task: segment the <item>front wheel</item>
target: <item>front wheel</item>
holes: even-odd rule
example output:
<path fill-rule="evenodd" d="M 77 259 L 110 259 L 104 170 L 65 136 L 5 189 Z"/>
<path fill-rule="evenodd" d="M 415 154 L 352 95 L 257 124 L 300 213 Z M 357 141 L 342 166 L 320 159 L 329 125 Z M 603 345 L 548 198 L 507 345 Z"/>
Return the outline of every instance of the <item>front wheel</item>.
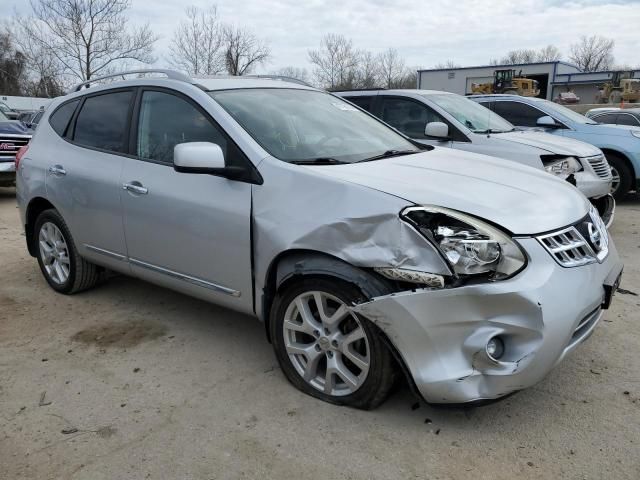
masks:
<path fill-rule="evenodd" d="M 376 326 L 363 317 L 352 312 L 348 307 L 365 299 L 360 291 L 354 286 L 345 282 L 320 278 L 301 280 L 277 294 L 271 313 L 271 336 L 278 361 L 287 379 L 296 387 L 307 394 L 331 403 L 366 409 L 375 408 L 384 401 L 393 385 L 395 376 L 394 361 Z"/>
<path fill-rule="evenodd" d="M 102 269 L 88 262 L 79 255 L 68 227 L 60 214 L 55 209 L 49 209 L 41 213 L 36 220 L 33 240 L 36 244 L 36 255 L 41 270 L 48 284 L 59 293 L 70 294 L 76 293 L 92 287 L 100 280 L 103 275 Z"/>

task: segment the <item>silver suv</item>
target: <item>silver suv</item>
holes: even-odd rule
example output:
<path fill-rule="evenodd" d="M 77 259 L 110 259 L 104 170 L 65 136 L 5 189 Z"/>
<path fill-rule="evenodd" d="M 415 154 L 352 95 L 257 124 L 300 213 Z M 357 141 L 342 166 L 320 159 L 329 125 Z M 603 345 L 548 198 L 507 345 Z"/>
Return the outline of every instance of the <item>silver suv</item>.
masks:
<path fill-rule="evenodd" d="M 17 196 L 29 251 L 37 259 L 46 281 L 56 291 L 70 295 L 96 285 L 108 269 L 127 274 L 258 317 L 263 323 L 285 375 L 298 389 L 329 402 L 369 409 L 380 404 L 402 373 L 428 403 L 459 403 L 494 399 L 535 384 L 594 330 L 619 282 L 622 266 L 605 225 L 585 197 L 571 185 L 537 169 L 466 152 L 417 144 L 339 97 L 302 85 L 274 79 L 244 78 L 191 79 L 166 71 L 167 78 L 139 78 L 76 91 L 52 103 L 18 165 Z"/>

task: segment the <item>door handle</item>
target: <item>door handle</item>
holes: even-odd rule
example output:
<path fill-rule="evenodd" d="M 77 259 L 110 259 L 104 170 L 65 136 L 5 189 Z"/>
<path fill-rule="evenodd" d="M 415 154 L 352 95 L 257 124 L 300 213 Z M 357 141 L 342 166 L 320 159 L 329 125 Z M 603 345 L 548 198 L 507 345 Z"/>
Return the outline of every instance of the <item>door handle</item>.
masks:
<path fill-rule="evenodd" d="M 53 175 L 60 176 L 65 176 L 67 172 L 66 171 L 61 165 L 55 165 L 48 168 L 48 172 Z"/>
<path fill-rule="evenodd" d="M 141 195 L 144 195 L 148 194 L 148 189 L 140 184 L 140 182 L 134 181 L 135 182 L 127 183 L 123 184 L 123 190 L 124 190 Z"/>

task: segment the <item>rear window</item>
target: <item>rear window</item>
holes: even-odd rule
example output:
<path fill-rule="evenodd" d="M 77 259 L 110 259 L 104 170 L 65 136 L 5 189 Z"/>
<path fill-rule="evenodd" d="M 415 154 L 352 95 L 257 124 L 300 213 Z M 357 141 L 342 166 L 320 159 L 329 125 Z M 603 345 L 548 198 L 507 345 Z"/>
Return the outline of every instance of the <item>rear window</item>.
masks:
<path fill-rule="evenodd" d="M 80 101 L 80 98 L 62 105 L 50 116 L 49 121 L 50 124 L 56 133 L 61 136 L 64 136 L 70 121 L 76 108 Z"/>
<path fill-rule="evenodd" d="M 118 153 L 126 152 L 127 123 L 130 104 L 132 100 L 132 91 L 120 91 L 90 97 L 86 99 L 78 115 L 73 138 L 74 142 L 80 145 Z"/>

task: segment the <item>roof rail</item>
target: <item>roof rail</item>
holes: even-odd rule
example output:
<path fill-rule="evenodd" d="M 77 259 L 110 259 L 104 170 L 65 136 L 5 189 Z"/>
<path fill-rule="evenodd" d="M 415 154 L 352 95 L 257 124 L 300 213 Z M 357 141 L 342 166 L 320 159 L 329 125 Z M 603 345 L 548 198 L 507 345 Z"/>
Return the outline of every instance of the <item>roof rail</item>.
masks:
<path fill-rule="evenodd" d="M 245 75 L 244 78 L 249 78 L 270 79 L 284 81 L 301 85 L 314 88 L 311 84 L 302 80 L 292 77 L 280 75 L 273 75 L 263 74 L 261 75 Z M 236 78 L 242 78 L 241 76 Z"/>
<path fill-rule="evenodd" d="M 182 73 L 176 71 L 165 69 L 141 69 L 137 70 L 133 70 L 116 73 L 95 78 L 82 82 L 74 86 L 69 92 L 76 92 L 82 90 L 83 86 L 89 88 L 92 83 L 111 78 L 119 77 L 123 77 L 126 75 L 152 73 L 160 73 L 166 75 L 167 78 L 189 83 L 193 83 L 193 80 L 188 76 Z"/>

